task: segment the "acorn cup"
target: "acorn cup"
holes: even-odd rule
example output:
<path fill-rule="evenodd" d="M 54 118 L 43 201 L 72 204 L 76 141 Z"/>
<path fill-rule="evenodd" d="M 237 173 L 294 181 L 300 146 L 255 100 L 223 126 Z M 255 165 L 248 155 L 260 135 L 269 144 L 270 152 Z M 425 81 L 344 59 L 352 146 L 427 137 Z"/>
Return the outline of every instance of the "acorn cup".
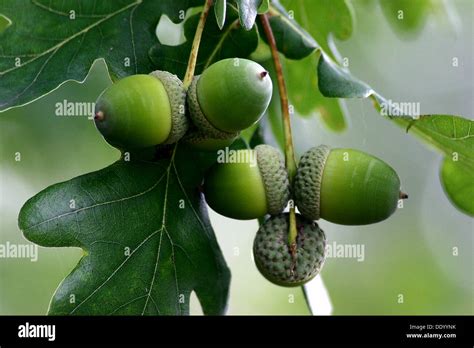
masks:
<path fill-rule="evenodd" d="M 321 218 L 334 223 L 345 225 L 362 225 L 375 223 L 386 219 L 395 212 L 399 199 L 409 197 L 400 191 L 400 180 L 394 169 L 380 159 L 366 153 L 353 149 L 331 149 L 327 146 L 322 145 L 311 149 L 304 154 L 300 161 L 294 183 L 295 202 L 301 214 L 310 219 L 317 220 Z"/>
<path fill-rule="evenodd" d="M 269 218 L 265 223 L 260 226 L 255 238 L 253 248 L 254 261 L 261 274 L 268 280 L 277 285 L 288 287 L 294 287 L 303 285 L 315 277 L 321 270 L 324 264 L 327 244 L 325 235 L 316 222 L 305 218 L 299 214 L 296 214 L 296 225 L 298 232 L 296 240 L 296 253 L 293 254 L 288 242 L 289 224 L 289 213 L 284 213 Z"/>
<path fill-rule="evenodd" d="M 237 138 L 237 134 L 230 134 L 228 138 L 216 138 L 209 136 L 198 130 L 194 130 L 189 132 L 183 137 L 182 141 L 197 150 L 207 152 L 213 152 L 231 146 Z"/>
<path fill-rule="evenodd" d="M 262 217 L 267 214 L 279 214 L 287 204 L 289 196 L 289 186 L 288 175 L 281 154 L 273 147 L 266 145 L 259 145 L 255 149 L 235 150 L 230 150 L 231 155 L 228 162 L 219 161 L 211 167 L 205 178 L 204 185 L 204 195 L 209 206 L 219 214 L 236 219 L 247 220 Z"/>
<path fill-rule="evenodd" d="M 96 103 L 94 120 L 97 128 L 102 134 L 107 142 L 116 147 L 123 150 L 145 148 L 161 144 L 170 144 L 179 140 L 186 132 L 189 126 L 189 122 L 185 115 L 185 107 L 186 93 L 180 79 L 169 72 L 161 71 L 155 71 L 147 75 L 141 74 L 128 76 L 120 80 L 109 87 L 100 95 Z"/>
<path fill-rule="evenodd" d="M 191 118 L 196 127 L 206 136 L 217 139 L 227 139 L 237 136 L 238 132 L 247 128 L 259 121 L 266 110 L 271 100 L 273 88 L 271 79 L 267 71 L 259 64 L 247 59 L 233 58 L 235 59 L 225 59 L 213 64 L 200 75 L 194 78 L 188 92 L 188 104 Z"/>

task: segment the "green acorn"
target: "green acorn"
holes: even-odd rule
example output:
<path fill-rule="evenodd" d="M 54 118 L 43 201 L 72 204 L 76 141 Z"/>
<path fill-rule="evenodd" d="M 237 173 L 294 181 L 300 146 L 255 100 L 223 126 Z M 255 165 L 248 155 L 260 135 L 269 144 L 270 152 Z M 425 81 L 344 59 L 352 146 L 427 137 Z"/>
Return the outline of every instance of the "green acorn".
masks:
<path fill-rule="evenodd" d="M 176 76 L 164 71 L 155 71 L 147 75 L 141 74 L 129 76 L 120 80 L 109 87 L 99 96 L 95 108 L 95 124 L 106 140 L 112 145 L 121 149 L 133 149 L 144 148 L 161 144 L 168 144 L 176 142 L 186 133 L 189 123 L 184 113 L 186 94 L 181 81 Z"/>
<path fill-rule="evenodd" d="M 205 134 L 214 138 L 228 138 L 258 122 L 266 110 L 270 102 L 273 90 L 271 78 L 266 70 L 259 64 L 249 60 L 236 58 L 222 60 L 212 65 L 199 76 L 195 76 L 188 92 L 188 105 L 193 123 Z"/>
<path fill-rule="evenodd" d="M 254 260 L 258 269 L 262 275 L 272 283 L 282 286 L 290 287 L 301 286 L 315 277 L 321 270 L 325 261 L 326 245 L 326 238 L 324 233 L 315 222 L 309 220 L 296 213 L 296 221 L 298 233 L 296 241 L 297 248 L 295 256 L 292 255 L 288 242 L 289 224 L 289 214 L 285 213 L 271 217 L 259 228 L 254 241 L 253 250 Z"/>
<path fill-rule="evenodd" d="M 304 154 L 300 161 L 294 183 L 295 202 L 300 212 L 306 217 L 313 220 L 324 219 L 334 223 L 345 225 L 362 225 L 374 223 L 384 220 L 394 213 L 399 199 L 409 197 L 400 192 L 400 180 L 394 169 L 380 159 L 360 151 L 352 149 L 331 149 L 327 146 L 322 145 L 311 149 Z"/>
<path fill-rule="evenodd" d="M 245 220 L 258 218 L 268 214 L 279 214 L 287 204 L 289 196 L 289 184 L 287 172 L 284 166 L 283 159 L 277 149 L 267 145 L 259 145 L 253 150 L 248 149 L 242 150 L 221 151 L 218 155 L 218 162 L 208 171 L 204 183 L 204 192 L 206 200 L 210 207 L 220 214 L 231 218 Z"/>

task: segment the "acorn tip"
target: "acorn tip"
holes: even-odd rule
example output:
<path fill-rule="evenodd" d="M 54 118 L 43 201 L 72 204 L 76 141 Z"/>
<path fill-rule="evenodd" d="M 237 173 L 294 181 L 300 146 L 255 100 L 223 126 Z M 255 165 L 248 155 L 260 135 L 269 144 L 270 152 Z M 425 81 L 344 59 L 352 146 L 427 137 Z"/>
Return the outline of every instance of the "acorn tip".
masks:
<path fill-rule="evenodd" d="M 103 121 L 105 118 L 105 113 L 104 115 L 103 111 L 100 111 L 96 112 L 94 116 L 94 120 L 99 121 Z"/>
<path fill-rule="evenodd" d="M 407 196 L 409 195 L 405 193 L 400 191 L 399 196 L 400 199 L 408 199 L 409 196 Z"/>

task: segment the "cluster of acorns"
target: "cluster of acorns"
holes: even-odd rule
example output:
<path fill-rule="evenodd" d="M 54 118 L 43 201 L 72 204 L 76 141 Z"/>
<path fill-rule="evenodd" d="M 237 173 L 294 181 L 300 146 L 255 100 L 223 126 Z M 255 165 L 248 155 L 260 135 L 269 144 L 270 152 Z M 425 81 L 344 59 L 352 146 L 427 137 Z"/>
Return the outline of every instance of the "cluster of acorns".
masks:
<path fill-rule="evenodd" d="M 209 169 L 204 182 L 204 195 L 209 206 L 222 215 L 236 219 L 255 219 L 270 215 L 258 230 L 253 249 L 255 262 L 262 275 L 272 282 L 282 286 L 299 286 L 310 280 L 319 273 L 325 259 L 326 237 L 315 221 L 321 218 L 342 225 L 359 225 L 375 223 L 386 219 L 396 210 L 398 200 L 406 196 L 400 193 L 400 181 L 395 171 L 380 159 L 354 149 L 331 149 L 324 145 L 310 149 L 301 157 L 292 187 L 280 151 L 268 145 L 260 145 L 253 149 L 237 150 L 235 158 L 256 160 L 217 162 Z M 174 143 L 180 139 L 202 150 L 216 150 L 229 146 L 241 131 L 258 122 L 269 105 L 273 90 L 272 81 L 264 68 L 253 61 L 238 58 L 219 61 L 194 78 L 187 92 L 181 80 L 170 72 L 156 71 L 148 75 L 133 75 L 118 81 L 103 92 L 96 102 L 95 121 L 97 127 L 109 143 L 122 150 L 129 150 Z M 297 236 L 295 250 L 288 244 L 289 214 L 283 212 L 292 195 L 300 214 L 296 215 Z"/>

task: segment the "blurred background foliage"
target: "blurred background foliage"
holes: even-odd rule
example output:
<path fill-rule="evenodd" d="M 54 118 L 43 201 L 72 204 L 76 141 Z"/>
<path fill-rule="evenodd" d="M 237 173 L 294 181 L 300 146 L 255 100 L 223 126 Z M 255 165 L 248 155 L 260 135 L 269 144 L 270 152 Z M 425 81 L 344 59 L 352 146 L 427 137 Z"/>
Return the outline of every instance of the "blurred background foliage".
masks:
<path fill-rule="evenodd" d="M 473 314 L 473 220 L 455 209 L 443 193 L 438 177 L 441 156 L 429 150 L 412 137 L 379 116 L 367 100 L 323 100 L 321 96 L 306 95 L 305 74 L 288 78 L 288 86 L 293 97 L 311 101 L 310 107 L 296 109 L 306 117 L 294 117 L 293 122 L 297 152 L 299 156 L 310 147 L 321 143 L 341 147 L 354 147 L 371 153 L 390 163 L 398 172 L 410 198 L 392 218 L 373 226 L 343 227 L 321 221 L 329 243 L 365 244 L 365 258 L 362 263 L 354 259 L 328 258 L 321 275 L 328 292 L 334 314 Z M 473 118 L 473 4 L 471 0 L 450 1 L 449 9 L 442 0 L 397 1 L 398 7 L 387 0 L 356 0 L 351 2 L 354 15 L 354 29 L 351 37 L 342 32 L 333 36 L 337 50 L 332 49 L 333 54 L 347 61 L 352 72 L 391 100 L 421 102 L 421 113 L 456 114 Z M 87 116 L 59 117 L 55 115 L 55 103 L 64 101 L 92 102 L 110 82 L 105 65 L 98 60 L 84 84 L 68 82 L 50 94 L 24 107 L 12 109 L 0 115 L 0 243 L 26 243 L 17 226 L 18 210 L 27 199 L 47 186 L 107 166 L 119 157 L 118 151 L 107 145 Z M 211 212 L 211 218 L 219 241 L 233 275 L 228 314 L 309 314 L 301 290 L 281 288 L 270 284 L 259 275 L 251 257 L 251 247 L 257 226 L 257 221 L 233 221 Z M 14 259 L 0 259 L 0 314 L 45 314 L 51 297 L 59 282 L 68 274 L 82 254 L 80 249 L 39 248 L 39 262 Z M 319 102 L 337 109 L 341 105 L 347 124 L 344 132 L 340 122 L 328 127 L 317 114 L 322 111 L 311 107 Z M 393 18 L 401 5 L 410 19 L 402 23 Z M 276 141 L 267 126 L 266 137 L 271 143 Z M 191 312 L 200 313 L 199 305 L 194 301 Z M 457 57 L 460 63 L 458 68 L 452 66 L 452 57 Z M 14 161 L 17 153 L 21 153 L 21 162 Z M 291 1 L 287 1 L 288 10 L 292 9 Z M 403 295 L 403 303 L 399 303 L 399 295 Z"/>

